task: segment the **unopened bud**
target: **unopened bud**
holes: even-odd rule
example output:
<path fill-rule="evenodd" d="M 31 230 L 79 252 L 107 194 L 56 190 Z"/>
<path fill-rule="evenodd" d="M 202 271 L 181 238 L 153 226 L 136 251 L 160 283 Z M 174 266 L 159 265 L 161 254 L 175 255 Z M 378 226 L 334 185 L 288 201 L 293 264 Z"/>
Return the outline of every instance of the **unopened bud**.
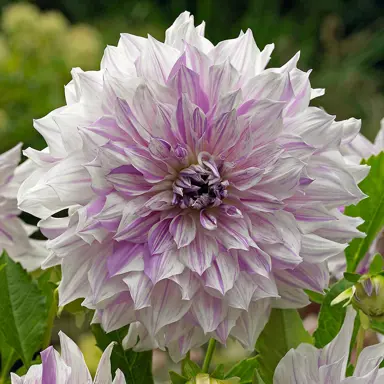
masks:
<path fill-rule="evenodd" d="M 367 277 L 362 277 L 359 281 L 355 286 L 354 292 L 352 298 L 352 305 L 356 308 L 354 309 L 360 310 L 370 318 L 374 320 L 384 321 L 384 277 L 380 274 L 375 276 Z"/>
<path fill-rule="evenodd" d="M 239 384 L 240 382 L 240 378 L 236 377 L 231 378 L 229 379 L 225 379 L 221 380 L 210 377 L 209 374 L 198 374 L 196 377 L 187 382 L 187 384 Z"/>

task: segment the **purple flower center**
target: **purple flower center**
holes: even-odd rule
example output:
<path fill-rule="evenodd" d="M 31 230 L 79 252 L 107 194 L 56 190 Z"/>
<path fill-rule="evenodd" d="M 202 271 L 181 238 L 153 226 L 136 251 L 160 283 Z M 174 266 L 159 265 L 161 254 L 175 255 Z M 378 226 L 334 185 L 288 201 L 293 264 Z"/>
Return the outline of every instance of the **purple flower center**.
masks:
<path fill-rule="evenodd" d="M 199 154 L 197 164 L 193 164 L 186 168 L 182 169 L 179 173 L 178 177 L 173 184 L 173 205 L 179 205 L 182 209 L 191 208 L 199 210 L 208 207 L 212 207 L 219 206 L 224 198 L 228 195 L 226 188 L 230 183 L 226 180 L 222 180 L 219 170 L 214 160 L 205 152 Z M 203 159 L 208 156 L 208 159 Z"/>

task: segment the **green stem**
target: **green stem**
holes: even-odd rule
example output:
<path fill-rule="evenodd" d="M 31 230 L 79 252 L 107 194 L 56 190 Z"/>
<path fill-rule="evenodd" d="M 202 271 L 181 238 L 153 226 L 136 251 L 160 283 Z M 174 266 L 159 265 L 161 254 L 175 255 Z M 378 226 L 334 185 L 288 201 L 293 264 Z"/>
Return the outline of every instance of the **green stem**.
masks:
<path fill-rule="evenodd" d="M 6 380 L 7 380 L 10 369 L 11 369 L 15 353 L 13 349 L 12 349 L 4 365 L 4 367 L 2 367 L 2 371 L 0 379 L 0 384 L 5 384 Z"/>
<path fill-rule="evenodd" d="M 52 330 L 54 323 L 55 318 L 57 314 L 58 308 L 58 289 L 55 289 L 54 293 L 53 291 L 53 296 L 51 306 L 48 315 L 47 328 L 43 338 L 42 347 L 43 350 L 49 347 L 51 339 Z"/>
<path fill-rule="evenodd" d="M 202 371 L 204 373 L 208 373 L 209 368 L 213 355 L 216 345 L 216 340 L 214 339 L 210 339 L 205 357 L 203 364 Z"/>
<path fill-rule="evenodd" d="M 357 363 L 360 354 L 364 346 L 365 333 L 365 329 L 361 326 L 360 326 L 357 337 L 356 346 L 356 361 Z"/>

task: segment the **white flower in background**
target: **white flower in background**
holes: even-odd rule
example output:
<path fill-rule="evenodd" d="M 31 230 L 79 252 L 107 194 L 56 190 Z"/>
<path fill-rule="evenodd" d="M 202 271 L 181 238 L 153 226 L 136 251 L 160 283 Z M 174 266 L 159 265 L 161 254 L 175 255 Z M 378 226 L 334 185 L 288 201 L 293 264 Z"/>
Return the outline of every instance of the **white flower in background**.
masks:
<path fill-rule="evenodd" d="M 360 133 L 349 143 L 344 143 L 341 147 L 341 151 L 348 163 L 353 166 L 354 165 L 360 164 L 362 159 L 367 159 L 373 155 L 377 155 L 384 150 L 384 119 L 382 119 L 380 129 L 375 139 L 374 143 L 372 143 Z M 357 273 L 364 274 L 368 272 L 370 264 L 375 254 L 380 253 L 384 258 L 384 231 L 381 231 L 372 243 L 369 250 L 358 266 L 356 270 Z M 329 260 L 329 266 L 331 273 L 340 279 L 346 270 L 346 261 L 344 251 Z"/>
<path fill-rule="evenodd" d="M 59 333 L 61 348 L 61 355 L 51 346 L 41 352 L 42 364 L 31 366 L 25 376 L 21 377 L 11 372 L 11 383 L 14 384 L 105 384 L 125 384 L 126 382 L 123 373 L 118 369 L 112 382 L 110 359 L 113 347 L 113 342 L 106 348 L 100 360 L 94 380 L 92 378 L 84 360 L 83 354 L 78 347 L 70 338 L 60 331 Z"/>
<path fill-rule="evenodd" d="M 21 184 L 31 173 L 35 167 L 31 161 L 28 161 L 19 166 L 21 155 L 21 143 L 8 151 L 0 155 L 0 254 L 5 250 L 13 260 L 21 263 L 23 267 L 29 271 L 39 268 L 42 262 L 47 256 L 47 252 L 45 248 L 45 241 L 30 239 L 29 236 L 38 229 L 34 226 L 25 224 L 19 217 L 20 211 L 17 206 L 17 192 Z"/>
<path fill-rule="evenodd" d="M 44 263 L 45 267 L 61 264 L 63 277 L 59 288 L 60 306 L 83 297 L 83 305 L 96 310 L 95 318 L 108 332 L 131 323 L 124 345 L 139 350 L 167 347 L 173 360 L 180 360 L 190 348 L 204 344 L 211 336 L 224 344 L 230 334 L 251 350 L 269 315 L 271 303 L 281 307 L 301 307 L 310 303 L 303 289 L 322 291 L 328 283 L 327 259 L 343 251 L 351 238 L 361 235 L 356 229 L 361 220 L 346 217 L 338 211 L 339 206 L 357 203 L 364 196 L 356 185 L 367 174 L 367 167 L 347 165 L 339 150 L 340 142 L 349 143 L 359 132 L 360 122 L 354 119 L 338 122 L 321 109 L 309 107 L 310 99 L 322 94 L 322 90 L 311 90 L 308 73 L 296 69 L 298 54 L 281 68 L 265 69 L 274 46 L 269 44 L 260 52 L 250 30 L 235 39 L 224 41 L 215 46 L 204 37 L 204 23 L 195 28 L 193 17 L 185 11 L 166 32 L 165 43 L 122 33 L 118 46 L 106 48 L 100 71 L 84 72 L 77 68 L 72 71 L 73 80 L 66 87 L 67 105 L 36 121 L 34 126 L 45 138 L 48 148 L 40 153 L 30 148 L 24 153 L 40 167 L 23 184 L 19 193 L 19 207 L 44 219 L 39 224 L 47 238 L 51 255 Z M 54 213 L 68 209 L 68 217 L 56 218 Z"/>
<path fill-rule="evenodd" d="M 355 315 L 355 310 L 349 307 L 342 327 L 338 335 L 327 345 L 322 349 L 317 349 L 313 346 L 309 344 L 302 344 L 296 349 L 292 349 L 282 358 L 277 367 L 274 374 L 273 384 L 382 384 L 384 381 L 384 369 L 378 368 L 384 357 L 384 343 L 382 343 L 367 347 L 362 351 L 359 357 L 352 377 L 346 377 L 346 370 L 348 363 L 350 344 L 353 331 Z"/>

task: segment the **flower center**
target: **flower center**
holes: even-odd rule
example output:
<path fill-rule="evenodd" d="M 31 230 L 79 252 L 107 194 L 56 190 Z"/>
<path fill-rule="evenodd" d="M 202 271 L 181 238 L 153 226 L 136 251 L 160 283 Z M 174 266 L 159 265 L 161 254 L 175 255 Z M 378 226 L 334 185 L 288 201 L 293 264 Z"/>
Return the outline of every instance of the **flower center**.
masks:
<path fill-rule="evenodd" d="M 221 178 L 219 170 L 215 162 L 208 153 L 203 152 L 198 155 L 198 163 L 185 168 L 180 171 L 178 177 L 173 184 L 173 204 L 179 206 L 184 209 L 191 208 L 199 210 L 208 207 L 214 207 L 220 205 L 228 193 L 226 189 L 229 183 Z"/>

